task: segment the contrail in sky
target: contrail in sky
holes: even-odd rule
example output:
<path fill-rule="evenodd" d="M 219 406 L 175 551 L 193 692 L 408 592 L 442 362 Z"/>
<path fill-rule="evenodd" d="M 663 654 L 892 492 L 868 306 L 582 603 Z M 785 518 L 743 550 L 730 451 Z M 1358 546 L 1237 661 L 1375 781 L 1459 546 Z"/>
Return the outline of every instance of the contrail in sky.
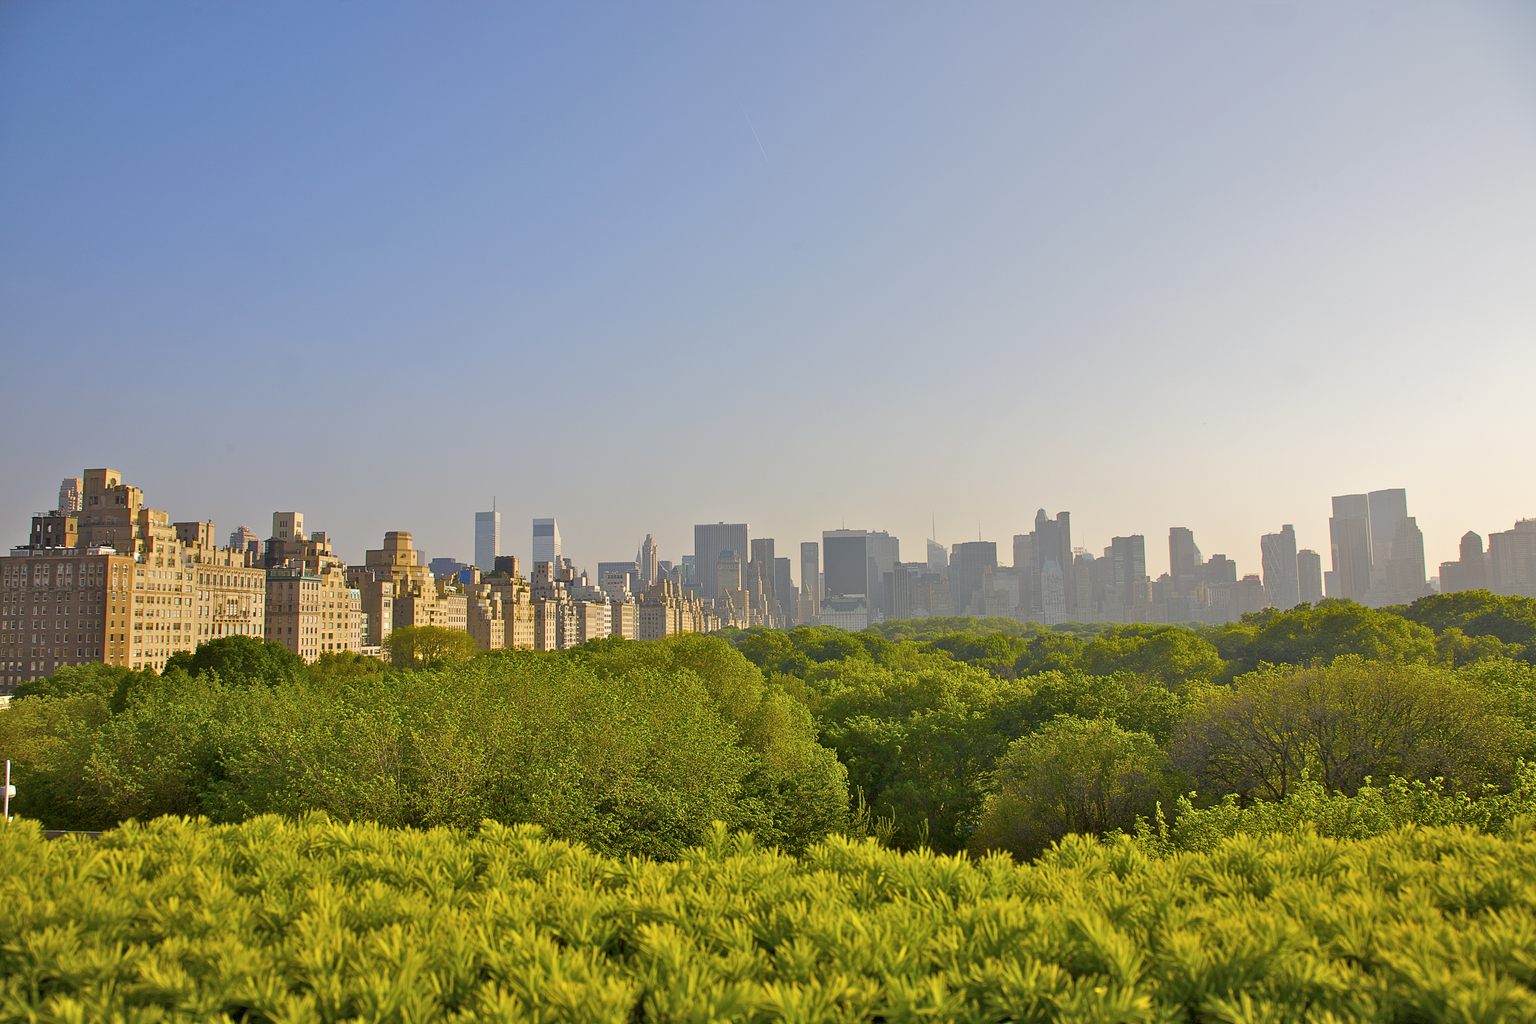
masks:
<path fill-rule="evenodd" d="M 766 152 L 756 132 L 749 115 L 743 107 L 744 116 L 747 120 L 754 138 L 757 142 L 766 162 L 768 162 Z"/>

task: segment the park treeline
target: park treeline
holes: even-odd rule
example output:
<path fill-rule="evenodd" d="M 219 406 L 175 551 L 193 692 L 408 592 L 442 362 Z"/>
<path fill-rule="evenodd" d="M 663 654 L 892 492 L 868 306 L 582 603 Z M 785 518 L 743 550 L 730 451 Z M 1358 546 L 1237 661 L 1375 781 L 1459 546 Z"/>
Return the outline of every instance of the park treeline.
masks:
<path fill-rule="evenodd" d="M 1465 825 L 1495 834 L 1536 808 L 1536 601 L 1477 592 L 1430 597 L 1403 608 L 1376 610 L 1333 600 L 1214 627 L 1150 625 L 1044 627 L 993 618 L 891 621 L 857 634 L 829 628 L 730 631 L 644 643 L 607 639 L 565 652 L 475 652 L 443 630 L 398 631 L 390 662 L 333 654 L 307 666 L 278 645 L 227 637 L 173 658 L 162 675 L 100 666 L 68 669 L 23 687 L 0 719 L 0 754 L 15 762 L 16 812 L 54 829 L 98 829 L 172 813 L 225 822 L 322 810 L 334 819 L 477 830 L 483 822 L 528 823 L 602 853 L 672 859 L 703 840 L 715 822 L 796 854 L 834 833 L 905 849 L 1037 856 L 1065 835 L 1126 833 L 1148 851 L 1204 851 L 1237 834 L 1307 829 L 1357 839 L 1412 825 Z"/>

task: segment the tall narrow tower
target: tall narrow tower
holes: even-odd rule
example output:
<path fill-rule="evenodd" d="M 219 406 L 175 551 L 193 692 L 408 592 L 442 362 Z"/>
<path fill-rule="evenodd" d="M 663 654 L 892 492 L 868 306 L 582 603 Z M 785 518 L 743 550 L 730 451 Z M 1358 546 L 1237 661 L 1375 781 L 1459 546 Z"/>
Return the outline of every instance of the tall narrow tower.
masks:
<path fill-rule="evenodd" d="M 475 512 L 475 551 L 474 564 L 483 572 L 492 572 L 495 568 L 495 560 L 500 554 L 500 513 L 495 508 L 495 502 L 493 498 L 493 509 L 488 512 Z"/>

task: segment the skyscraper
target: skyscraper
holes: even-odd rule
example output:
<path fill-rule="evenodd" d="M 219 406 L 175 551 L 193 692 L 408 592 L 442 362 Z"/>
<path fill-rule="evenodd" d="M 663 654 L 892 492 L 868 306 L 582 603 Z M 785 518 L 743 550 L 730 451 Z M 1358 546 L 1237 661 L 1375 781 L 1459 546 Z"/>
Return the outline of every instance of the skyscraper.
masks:
<path fill-rule="evenodd" d="M 78 512 L 83 508 L 82 493 L 82 479 L 78 477 L 63 478 L 59 491 L 57 510 L 63 514 Z"/>
<path fill-rule="evenodd" d="M 1183 527 L 1171 527 L 1169 533 L 1170 575 L 1175 593 L 1181 595 L 1190 594 L 1198 588 L 1201 580 L 1202 557 L 1191 530 Z"/>
<path fill-rule="evenodd" d="M 893 609 L 887 605 L 882 582 L 885 574 L 892 572 L 899 559 L 899 540 L 883 531 L 872 532 L 867 535 L 866 557 L 867 561 L 867 577 L 866 590 L 873 619 L 875 613 L 888 617 L 893 614 Z"/>
<path fill-rule="evenodd" d="M 997 564 L 995 542 L 976 541 L 961 543 L 954 546 L 952 554 L 950 580 L 954 598 L 954 613 L 958 615 L 985 615 L 983 602 L 983 580 Z"/>
<path fill-rule="evenodd" d="M 948 570 L 948 553 L 944 546 L 934 539 L 927 539 L 927 565 L 929 574 L 946 575 Z"/>
<path fill-rule="evenodd" d="M 700 598 L 706 600 L 715 598 L 719 590 L 716 575 L 716 563 L 722 552 L 733 551 L 744 559 L 750 552 L 748 524 L 729 524 L 721 522 L 716 524 L 695 525 L 694 553 L 696 570 L 699 574 Z"/>
<path fill-rule="evenodd" d="M 835 598 L 861 596 L 868 598 L 869 575 L 868 566 L 868 533 L 862 530 L 824 531 L 822 545 L 824 552 L 824 585 L 823 602 Z"/>
<path fill-rule="evenodd" d="M 1294 526 L 1286 524 L 1278 534 L 1266 534 L 1261 537 L 1261 560 L 1266 598 L 1271 606 L 1284 611 L 1292 608 L 1301 601 L 1298 572 L 1298 559 Z"/>
<path fill-rule="evenodd" d="M 1136 584 L 1147 579 L 1144 534 L 1112 538 L 1111 551 L 1114 591 L 1123 605 L 1131 605 L 1134 601 Z"/>
<path fill-rule="evenodd" d="M 786 625 L 793 624 L 797 608 L 797 593 L 792 581 L 792 560 L 787 557 L 775 557 L 774 562 L 774 591 L 778 602 L 781 619 Z"/>
<path fill-rule="evenodd" d="M 494 510 L 494 501 L 492 511 L 475 513 L 475 550 L 474 565 L 486 573 L 494 571 L 496 557 L 500 555 L 500 531 L 501 519 L 499 511 Z"/>
<path fill-rule="evenodd" d="M 1475 532 L 1469 531 L 1460 540 L 1459 561 L 1442 563 L 1440 567 L 1440 592 L 1446 594 L 1462 591 L 1488 589 L 1487 559 L 1485 555 L 1482 537 Z"/>
<path fill-rule="evenodd" d="M 812 599 L 812 615 L 818 615 L 822 596 L 819 584 L 821 572 L 820 568 L 819 543 L 813 542 L 801 542 L 800 554 L 801 591 L 810 595 Z"/>
<path fill-rule="evenodd" d="M 1333 515 L 1329 521 L 1332 562 L 1332 576 L 1336 590 L 1327 596 L 1363 602 L 1370 587 L 1372 547 L 1371 543 L 1369 498 L 1365 493 L 1332 497 Z"/>
<path fill-rule="evenodd" d="M 551 518 L 533 520 L 533 534 L 532 561 L 535 565 L 540 562 L 557 563 L 561 556 L 561 539 L 556 520 Z"/>
<path fill-rule="evenodd" d="M 1372 491 L 1367 494 L 1371 544 L 1371 563 L 1373 568 L 1384 571 L 1388 562 L 1395 556 L 1392 546 L 1397 534 L 1399 521 L 1408 518 L 1406 503 L 1406 490 L 1401 488 Z"/>
<path fill-rule="evenodd" d="M 1322 563 L 1318 552 L 1308 549 L 1302 549 L 1297 554 L 1298 570 L 1298 600 L 1315 606 L 1324 597 Z"/>
<path fill-rule="evenodd" d="M 637 560 L 639 576 L 639 584 L 642 591 L 648 590 L 657 580 L 659 567 L 658 556 L 658 549 L 652 534 L 647 534 L 640 547 Z"/>

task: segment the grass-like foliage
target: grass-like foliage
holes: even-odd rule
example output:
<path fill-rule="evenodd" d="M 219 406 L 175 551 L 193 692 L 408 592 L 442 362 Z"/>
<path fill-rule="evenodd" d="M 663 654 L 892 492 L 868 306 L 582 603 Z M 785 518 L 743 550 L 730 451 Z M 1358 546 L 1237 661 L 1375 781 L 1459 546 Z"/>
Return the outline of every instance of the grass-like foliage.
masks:
<path fill-rule="evenodd" d="M 610 858 L 523 827 L 486 823 L 477 834 L 337 823 L 315 814 L 296 820 L 267 816 L 223 826 L 173 817 L 124 827 L 96 841 L 45 841 L 30 822 L 0 828 L 0 1019 L 43 1021 L 1031 1021 L 1528 1021 L 1536 1018 L 1536 835 L 1522 822 L 1498 836 L 1458 828 L 1407 830 L 1365 840 L 1236 835 L 1202 852 L 1152 856 L 1134 840 L 1067 839 L 1027 866 L 998 855 L 974 861 L 832 839 L 792 858 L 719 828 L 673 862 Z"/>

